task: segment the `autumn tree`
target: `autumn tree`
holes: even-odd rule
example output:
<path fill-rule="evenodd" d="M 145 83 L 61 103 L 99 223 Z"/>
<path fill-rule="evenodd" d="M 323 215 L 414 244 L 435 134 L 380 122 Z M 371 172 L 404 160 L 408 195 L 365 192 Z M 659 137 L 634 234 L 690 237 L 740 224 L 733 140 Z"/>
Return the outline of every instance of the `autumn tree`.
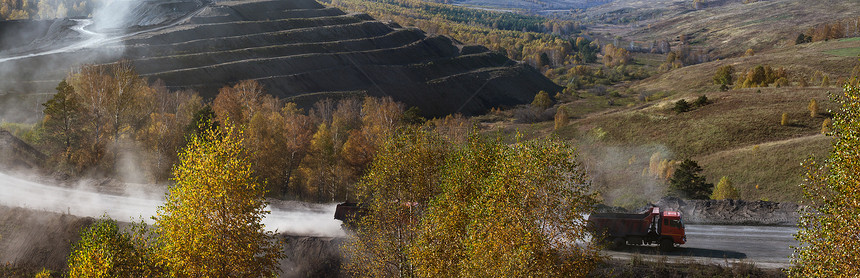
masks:
<path fill-rule="evenodd" d="M 106 108 L 111 127 L 109 136 L 113 139 L 114 145 L 118 142 L 122 131 L 129 130 L 138 130 L 145 123 L 150 110 L 153 95 L 145 80 L 138 75 L 129 60 L 123 60 L 108 66 L 108 71 L 111 84 L 109 93 L 111 94 L 110 100 L 107 104 Z"/>
<path fill-rule="evenodd" d="M 255 115 L 250 122 L 248 136 L 252 138 L 253 143 L 250 147 L 253 152 L 254 169 L 257 176 L 267 181 L 267 184 L 283 198 L 291 194 L 299 196 L 302 190 L 298 190 L 293 182 L 296 171 L 308 152 L 315 127 L 314 121 L 293 103 L 288 103 L 279 111 L 271 111 Z"/>
<path fill-rule="evenodd" d="M 207 130 L 201 135 L 192 135 L 187 146 L 180 155 L 180 160 L 173 170 L 175 185 L 171 187 L 163 206 L 159 207 L 156 218 L 156 231 L 162 243 L 160 255 L 169 267 L 170 275 L 182 277 L 257 277 L 276 275 L 278 259 L 282 257 L 281 249 L 271 232 L 265 231 L 261 220 L 268 213 L 264 199 L 265 187 L 254 179 L 250 162 L 244 146 L 243 131 L 228 121 L 221 130 Z"/>
<path fill-rule="evenodd" d="M 432 199 L 420 228 L 418 241 L 411 245 L 410 254 L 412 264 L 419 277 L 489 277 L 501 275 L 512 277 L 585 277 L 597 260 L 597 248 L 589 243 L 583 215 L 591 210 L 596 201 L 590 190 L 589 181 L 577 159 L 575 149 L 565 143 L 549 140 L 523 142 L 510 146 L 500 141 L 481 139 L 474 133 L 467 143 L 458 147 L 448 158 L 439 175 L 439 195 Z"/>
<path fill-rule="evenodd" d="M 730 65 L 726 65 L 719 67 L 717 71 L 713 77 L 714 84 L 721 85 L 721 88 L 729 88 L 727 87 L 733 84 L 734 67 Z"/>
<path fill-rule="evenodd" d="M 701 176 L 702 168 L 694 160 L 686 159 L 676 168 L 669 181 L 669 191 L 670 195 L 689 198 L 692 199 L 706 199 L 711 195 L 713 188 L 713 184 L 707 183 L 704 176 Z"/>
<path fill-rule="evenodd" d="M 110 121 L 109 113 L 107 108 L 113 101 L 114 96 L 110 90 L 112 83 L 104 66 L 88 65 L 84 65 L 75 73 L 71 75 L 70 82 L 73 86 L 81 106 L 82 114 L 82 122 L 86 124 L 81 127 L 85 132 L 82 134 L 87 143 L 83 146 L 87 148 L 79 150 L 80 158 L 79 166 L 86 167 L 97 164 L 105 154 L 108 140 L 107 132 Z"/>
<path fill-rule="evenodd" d="M 361 113 L 362 131 L 367 139 L 375 146 L 380 145 L 384 139 L 393 134 L 395 130 L 402 125 L 402 117 L 404 109 L 403 105 L 395 101 L 390 97 L 376 98 L 366 97 L 363 102 Z"/>
<path fill-rule="evenodd" d="M 334 185 L 334 180 L 336 160 L 338 154 L 332 136 L 332 132 L 330 126 L 325 123 L 320 123 L 310 142 L 309 150 L 309 154 L 305 161 L 304 174 L 308 188 L 314 190 L 317 200 L 322 202 L 327 201 L 333 201 L 336 193 Z"/>
<path fill-rule="evenodd" d="M 550 97 L 549 94 L 545 91 L 539 91 L 534 97 L 532 104 L 531 102 L 532 107 L 543 110 L 545 110 L 553 106 L 553 101 Z"/>
<path fill-rule="evenodd" d="M 603 51 L 604 53 L 603 62 L 605 66 L 610 67 L 614 67 L 622 65 L 628 65 L 632 60 L 632 56 L 628 50 L 620 47 L 616 47 L 612 44 L 606 44 Z"/>
<path fill-rule="evenodd" d="M 44 104 L 44 117 L 42 127 L 44 132 L 45 144 L 49 146 L 49 149 L 57 154 L 54 159 L 59 163 L 61 168 L 67 168 L 66 171 L 76 167 L 69 165 L 73 160 L 73 155 L 76 155 L 76 148 L 82 146 L 80 140 L 82 135 L 79 129 L 82 125 L 80 112 L 81 108 L 73 87 L 63 80 L 58 85 L 56 94 Z"/>
<path fill-rule="evenodd" d="M 448 141 L 458 144 L 465 142 L 469 135 L 473 132 L 476 127 L 476 123 L 471 119 L 459 114 L 452 115 L 449 115 L 443 118 L 433 119 L 428 122 L 429 126 L 432 127 L 435 133 L 440 135 Z"/>
<path fill-rule="evenodd" d="M 212 103 L 212 107 L 217 115 L 220 122 L 225 122 L 228 118 L 235 123 L 242 124 L 247 124 L 252 118 L 262 107 L 266 97 L 263 86 L 254 80 L 243 80 L 230 87 L 226 86 L 220 89 L 218 94 Z"/>
<path fill-rule="evenodd" d="M 146 148 L 153 170 L 153 179 L 157 181 L 166 180 L 170 175 L 170 167 L 177 162 L 177 154 L 185 144 L 186 126 L 191 125 L 194 120 L 194 114 L 203 108 L 203 99 L 193 91 L 186 91 L 172 92 L 168 91 L 162 82 L 157 81 L 153 86 L 153 106 L 147 122 L 138 130 L 136 138 Z"/>
<path fill-rule="evenodd" d="M 164 274 L 164 268 L 156 254 L 156 243 L 148 232 L 145 223 L 134 223 L 129 230 L 123 231 L 117 226 L 117 222 L 109 218 L 103 218 L 97 220 L 81 232 L 81 239 L 73 245 L 68 261 L 68 277 L 157 277 Z"/>
<path fill-rule="evenodd" d="M 554 119 L 554 130 L 558 130 L 562 128 L 568 124 L 569 120 L 567 113 L 567 109 L 563 108 L 565 107 L 560 107 L 557 111 L 555 116 Z"/>
<path fill-rule="evenodd" d="M 84 147 L 78 150 L 77 164 L 82 168 L 97 166 L 104 170 L 110 171 L 114 170 L 118 152 L 122 150 L 119 142 L 121 138 L 129 138 L 134 136 L 133 132 L 141 128 L 149 118 L 152 93 L 146 83 L 133 69 L 128 61 L 121 61 L 117 63 L 104 65 L 85 65 L 72 74 L 67 79 L 80 106 L 80 119 L 83 124 L 79 128 Z"/>
<path fill-rule="evenodd" d="M 367 209 L 367 215 L 361 219 L 354 234 L 350 236 L 343 250 L 350 256 L 344 267 L 349 274 L 358 277 L 416 277 L 416 270 L 408 251 L 415 240 L 420 226 L 421 212 L 425 211 L 429 202 L 434 195 L 440 169 L 444 162 L 447 151 L 444 142 L 437 136 L 420 127 L 404 127 L 382 141 L 369 171 L 356 186 L 356 193 L 360 203 Z"/>
<path fill-rule="evenodd" d="M 810 112 L 810 117 L 814 118 L 815 117 L 817 116 L 818 112 L 818 105 L 816 100 L 814 99 L 810 99 L 810 101 L 808 105 L 808 109 Z"/>
<path fill-rule="evenodd" d="M 718 200 L 731 199 L 736 200 L 740 198 L 738 191 L 732 184 L 728 177 L 723 176 L 720 180 L 716 186 L 715 185 L 714 190 L 711 195 L 711 199 Z"/>
<path fill-rule="evenodd" d="M 860 165 L 858 161 L 860 155 L 860 88 L 846 84 L 842 93 L 833 99 L 842 106 L 833 117 L 831 134 L 834 138 L 833 147 L 828 158 L 821 163 L 813 159 L 808 160 L 803 164 L 807 170 L 805 182 L 801 184 L 804 195 L 805 203 L 811 207 L 804 211 L 798 224 L 800 228 L 795 237 L 800 244 L 793 249 L 792 266 L 787 272 L 790 277 L 856 277 L 860 274 L 860 242 L 856 239 L 860 233 L 860 180 Z"/>

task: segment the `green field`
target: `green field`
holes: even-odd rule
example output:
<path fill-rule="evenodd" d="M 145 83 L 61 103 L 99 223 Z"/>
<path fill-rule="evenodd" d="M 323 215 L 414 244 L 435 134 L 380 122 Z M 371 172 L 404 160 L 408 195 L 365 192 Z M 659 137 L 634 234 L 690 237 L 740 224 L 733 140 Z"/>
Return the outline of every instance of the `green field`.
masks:
<path fill-rule="evenodd" d="M 849 48 L 843 48 L 824 51 L 824 53 L 825 53 L 837 56 L 848 57 L 853 57 L 860 56 L 860 47 L 853 47 Z M 851 38 L 854 39 L 860 39 L 860 38 Z"/>

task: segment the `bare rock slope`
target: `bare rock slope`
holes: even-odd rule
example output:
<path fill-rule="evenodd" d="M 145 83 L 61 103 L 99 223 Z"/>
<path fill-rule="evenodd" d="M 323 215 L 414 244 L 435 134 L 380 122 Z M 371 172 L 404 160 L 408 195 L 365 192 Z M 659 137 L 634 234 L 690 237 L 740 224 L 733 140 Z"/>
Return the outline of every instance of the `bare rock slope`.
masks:
<path fill-rule="evenodd" d="M 208 97 L 214 96 L 219 88 L 247 79 L 257 80 L 265 86 L 270 94 L 304 104 L 323 98 L 360 95 L 389 96 L 410 106 L 417 106 L 428 116 L 438 116 L 452 113 L 477 114 L 494 107 L 528 103 L 539 90 L 554 92 L 561 89 L 534 69 L 481 47 L 465 46 L 445 36 L 426 35 L 422 30 L 380 22 L 363 13 L 347 13 L 338 9 L 328 8 L 312 0 L 253 0 L 181 5 L 176 4 L 170 9 L 141 8 L 137 10 L 151 15 L 138 16 L 140 24 L 125 22 L 130 31 L 147 29 L 146 24 L 152 20 L 161 24 L 96 49 L 16 60 L 15 63 L 58 63 L 88 56 L 89 62 L 104 63 L 123 58 L 131 60 L 141 74 L 153 80 L 162 78 L 171 89 L 193 89 Z M 24 77 L 30 86 L 46 91 L 52 90 L 70 67 L 56 66 Z M 176 11 L 185 9 L 185 15 L 180 17 Z"/>

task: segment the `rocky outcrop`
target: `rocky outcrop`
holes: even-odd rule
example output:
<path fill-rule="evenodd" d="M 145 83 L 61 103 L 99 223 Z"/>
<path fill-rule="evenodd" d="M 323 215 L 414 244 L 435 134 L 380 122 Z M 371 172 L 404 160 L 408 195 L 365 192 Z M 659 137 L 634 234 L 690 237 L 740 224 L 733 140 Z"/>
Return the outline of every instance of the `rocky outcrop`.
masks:
<path fill-rule="evenodd" d="M 280 261 L 281 277 L 339 277 L 344 276 L 341 272 L 341 264 L 344 258 L 340 249 L 344 240 L 343 238 L 317 237 L 284 235 L 278 235 L 284 242 L 284 252 L 285 258 Z"/>
<path fill-rule="evenodd" d="M 681 211 L 684 222 L 694 224 L 737 225 L 771 225 L 792 226 L 796 225 L 800 215 L 800 206 L 793 203 L 783 203 L 764 201 L 724 200 L 687 200 L 671 197 L 664 197 L 655 205 L 665 210 Z"/>

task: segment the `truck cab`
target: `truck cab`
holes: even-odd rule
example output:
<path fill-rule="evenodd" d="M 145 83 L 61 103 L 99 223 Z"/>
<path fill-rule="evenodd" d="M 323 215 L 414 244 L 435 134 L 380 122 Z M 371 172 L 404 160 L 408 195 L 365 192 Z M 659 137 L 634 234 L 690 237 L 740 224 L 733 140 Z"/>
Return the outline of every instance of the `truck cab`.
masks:
<path fill-rule="evenodd" d="M 681 216 L 679 212 L 669 211 L 664 211 L 660 217 L 661 221 L 660 226 L 660 232 L 659 234 L 665 237 L 671 237 L 672 241 L 676 244 L 682 244 L 686 243 L 685 227 L 681 219 Z"/>

